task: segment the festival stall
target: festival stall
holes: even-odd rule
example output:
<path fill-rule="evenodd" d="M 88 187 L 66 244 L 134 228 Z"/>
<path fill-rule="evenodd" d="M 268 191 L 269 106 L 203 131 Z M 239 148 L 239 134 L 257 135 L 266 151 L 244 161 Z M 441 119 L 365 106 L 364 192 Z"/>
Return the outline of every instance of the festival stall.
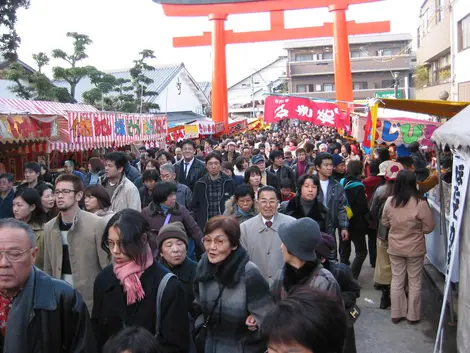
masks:
<path fill-rule="evenodd" d="M 23 179 L 23 165 L 28 161 L 40 161 L 54 170 L 62 167 L 63 160 L 72 159 L 81 164 L 89 159 L 92 150 L 98 148 L 117 148 L 136 143 L 143 144 L 147 147 L 163 147 L 168 132 L 166 115 L 129 114 L 102 112 L 91 106 L 86 105 L 10 99 L 0 99 L 0 156 L 7 172 L 15 173 L 17 180 Z"/>
<path fill-rule="evenodd" d="M 37 161 L 49 166 L 49 155 L 51 143 L 68 138 L 68 132 L 67 111 L 75 111 L 79 110 L 92 112 L 97 111 L 94 107 L 86 105 L 59 103 L 55 102 L 33 101 L 0 98 L 0 163 L 2 163 L 5 171 L 14 174 L 17 180 L 23 180 L 23 167 L 26 162 L 31 161 Z"/>
<path fill-rule="evenodd" d="M 470 346 L 470 216 L 469 208 L 465 207 L 470 196 L 470 191 L 468 187 L 470 176 L 470 105 L 444 124 L 433 133 L 432 138 L 439 147 L 447 145 L 452 149 L 453 155 L 451 194 L 449 198 L 449 210 L 442 215 L 445 222 L 441 229 L 446 240 L 445 245 L 444 270 L 446 281 L 444 292 L 444 296 L 434 352 L 442 352 L 442 344 L 443 330 L 447 325 L 444 321 L 448 297 L 450 293 L 450 284 L 457 278 L 459 282 L 458 304 L 457 347 L 459 352 L 470 352 Z M 441 199 L 439 205 L 443 209 L 447 207 Z"/>

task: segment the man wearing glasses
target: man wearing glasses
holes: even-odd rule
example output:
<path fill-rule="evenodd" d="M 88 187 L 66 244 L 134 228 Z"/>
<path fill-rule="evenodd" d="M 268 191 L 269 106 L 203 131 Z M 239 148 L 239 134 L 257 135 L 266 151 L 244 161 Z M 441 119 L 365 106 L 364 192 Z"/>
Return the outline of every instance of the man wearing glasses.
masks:
<path fill-rule="evenodd" d="M 258 192 L 257 206 L 259 214 L 249 220 L 244 222 L 240 225 L 241 231 L 241 244 L 247 250 L 250 260 L 257 265 L 266 281 L 271 285 L 278 270 L 283 267 L 284 261 L 281 249 L 281 241 L 278 234 L 278 229 L 281 224 L 295 221 L 294 217 L 278 213 L 279 201 L 278 191 L 270 186 L 263 186 Z"/>
<path fill-rule="evenodd" d="M 39 270 L 33 265 L 38 251 L 36 244 L 36 235 L 27 224 L 17 220 L 10 218 L 0 220 L 0 346 L 3 352 L 21 352 L 25 353 L 40 352 L 56 353 L 81 351 L 95 353 L 96 347 L 92 332 L 91 323 L 86 305 L 78 292 L 62 281 L 55 280 Z"/>
<path fill-rule="evenodd" d="M 195 159 L 196 148 L 196 144 L 191 140 L 184 140 L 182 143 L 182 150 L 183 158 L 175 164 L 176 180 L 180 183 L 185 185 L 189 187 L 191 191 L 194 191 L 194 187 L 197 181 L 206 174 L 206 168 L 204 162 L 196 158 Z"/>
<path fill-rule="evenodd" d="M 101 240 L 106 224 L 106 220 L 93 214 L 80 210 L 78 203 L 83 198 L 83 184 L 79 177 L 73 175 L 63 174 L 57 177 L 55 191 L 56 205 L 60 212 L 58 216 L 54 218 L 45 225 L 44 234 L 44 272 L 55 278 L 64 280 L 74 287 L 81 294 L 91 311 L 93 300 L 93 284 L 95 278 L 101 270 L 109 264 L 108 256 L 101 247 Z"/>

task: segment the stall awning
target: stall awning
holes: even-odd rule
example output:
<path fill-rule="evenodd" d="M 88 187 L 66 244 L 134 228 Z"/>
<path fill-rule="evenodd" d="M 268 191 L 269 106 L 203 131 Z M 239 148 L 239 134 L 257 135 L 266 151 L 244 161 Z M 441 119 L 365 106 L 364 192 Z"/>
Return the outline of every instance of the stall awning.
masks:
<path fill-rule="evenodd" d="M 66 117 L 68 112 L 99 112 L 96 108 L 90 105 L 78 104 L 63 103 L 44 101 L 33 101 L 17 99 L 0 98 L 0 114 L 20 114 L 43 115 L 60 115 Z"/>
<path fill-rule="evenodd" d="M 379 107 L 383 108 L 399 110 L 419 113 L 450 118 L 457 114 L 470 104 L 470 102 L 454 102 L 440 101 L 418 100 L 385 99 L 378 99 Z"/>
<path fill-rule="evenodd" d="M 469 141 L 470 131 L 470 106 L 468 106 L 458 114 L 452 119 L 444 124 L 433 132 L 432 138 L 437 144 L 442 145 L 448 145 L 453 148 L 457 148 L 462 147 L 468 149 L 470 145 L 470 139 Z"/>

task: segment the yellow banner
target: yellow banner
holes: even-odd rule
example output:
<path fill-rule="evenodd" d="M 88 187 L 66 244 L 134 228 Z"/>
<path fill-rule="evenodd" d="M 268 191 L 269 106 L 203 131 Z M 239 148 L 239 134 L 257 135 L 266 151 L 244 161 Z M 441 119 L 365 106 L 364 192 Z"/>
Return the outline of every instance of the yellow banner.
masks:
<path fill-rule="evenodd" d="M 186 125 L 184 128 L 185 139 L 186 138 L 197 138 L 199 135 L 199 129 L 197 125 Z"/>

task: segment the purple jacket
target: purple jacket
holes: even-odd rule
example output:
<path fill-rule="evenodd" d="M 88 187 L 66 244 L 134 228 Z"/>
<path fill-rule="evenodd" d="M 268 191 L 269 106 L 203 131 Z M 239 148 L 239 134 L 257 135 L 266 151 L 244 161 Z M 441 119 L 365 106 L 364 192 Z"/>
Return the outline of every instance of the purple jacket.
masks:
<path fill-rule="evenodd" d="M 202 242 L 203 234 L 197 223 L 195 221 L 186 207 L 181 205 L 177 201 L 175 207 L 168 211 L 171 215 L 168 223 L 177 222 L 182 222 L 186 230 L 188 237 L 194 240 L 197 255 L 200 256 L 205 250 Z M 148 221 L 153 232 L 157 235 L 160 229 L 164 224 L 166 216 L 162 208 L 153 202 L 152 202 L 142 210 L 142 214 L 147 221 Z"/>

